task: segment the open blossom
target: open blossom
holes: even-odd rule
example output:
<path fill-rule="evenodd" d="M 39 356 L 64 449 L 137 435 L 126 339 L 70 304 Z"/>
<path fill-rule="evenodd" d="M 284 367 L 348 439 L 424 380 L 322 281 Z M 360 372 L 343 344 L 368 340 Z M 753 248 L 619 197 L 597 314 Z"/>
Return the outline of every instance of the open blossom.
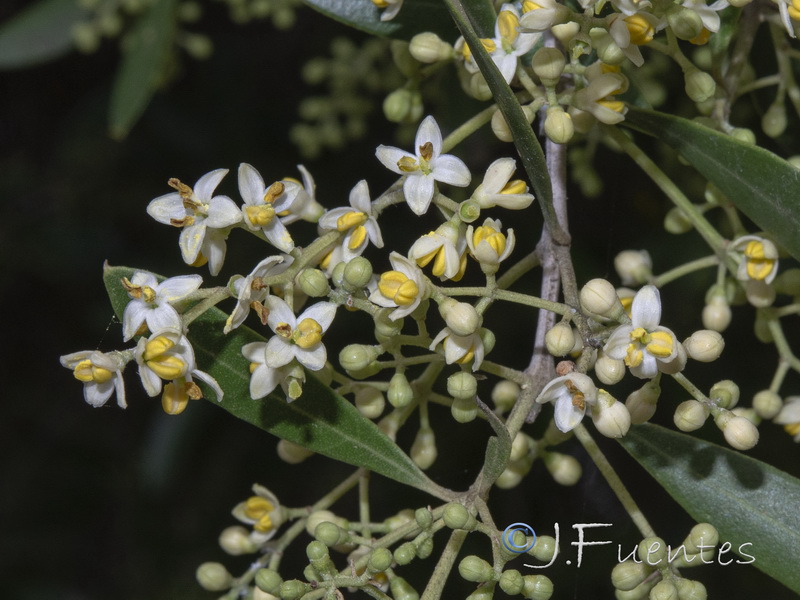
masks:
<path fill-rule="evenodd" d="M 223 330 L 226 334 L 238 327 L 243 323 L 252 307 L 261 314 L 263 324 L 266 324 L 266 312 L 263 303 L 269 292 L 268 286 L 264 284 L 263 279 L 283 272 L 291 265 L 294 259 L 290 256 L 282 255 L 269 257 L 261 261 L 248 276 L 235 279 L 232 284 L 237 294 L 237 304 L 227 320 Z"/>
<path fill-rule="evenodd" d="M 336 310 L 336 305 L 328 302 L 319 302 L 309 307 L 300 315 L 296 317 L 286 302 L 275 296 L 268 296 L 267 301 L 269 314 L 267 323 L 275 334 L 267 343 L 265 365 L 273 369 L 285 366 L 295 358 L 305 367 L 313 371 L 317 371 L 323 368 L 327 359 L 327 352 L 321 338 L 332 323 Z"/>
<path fill-rule="evenodd" d="M 520 30 L 520 18 L 517 9 L 511 4 L 504 4 L 499 13 L 495 25 L 495 38 L 486 38 L 480 40 L 496 65 L 507 83 L 511 82 L 515 75 L 519 58 L 531 50 L 541 36 L 541 33 L 524 29 Z M 468 46 L 464 43 L 462 50 L 468 70 L 476 72 L 477 68 Z"/>
<path fill-rule="evenodd" d="M 520 26 L 522 30 L 539 31 L 539 32 L 548 30 L 554 25 L 562 23 L 568 18 L 571 11 L 558 0 L 524 0 L 522 3 L 522 9 L 523 13 L 520 19 Z"/>
<path fill-rule="evenodd" d="M 329 230 L 336 230 L 340 232 L 347 232 L 341 244 L 342 253 L 341 260 L 346 262 L 362 254 L 370 241 L 378 248 L 383 248 L 383 241 L 380 229 L 372 209 L 367 182 L 361 179 L 351 191 L 349 196 L 350 208 L 345 207 L 335 208 L 326 212 L 319 220 L 320 227 Z"/>
<path fill-rule="evenodd" d="M 73 370 L 73 376 L 84 384 L 84 396 L 87 403 L 94 407 L 102 407 L 116 390 L 117 402 L 120 407 L 127 408 L 124 383 L 122 375 L 126 362 L 118 352 L 106 353 L 95 351 L 82 351 L 62 356 L 60 360 L 62 366 Z"/>
<path fill-rule="evenodd" d="M 285 520 L 285 514 L 276 496 L 269 489 L 255 483 L 252 488 L 255 495 L 250 497 L 245 501 L 238 504 L 232 511 L 233 516 L 242 523 L 252 526 L 254 531 L 250 538 L 258 544 L 264 543 L 273 537 Z"/>
<path fill-rule="evenodd" d="M 786 432 L 793 436 L 794 442 L 800 442 L 800 396 L 792 396 L 787 397 L 784 405 L 774 419 L 774 423 L 784 425 Z"/>
<path fill-rule="evenodd" d="M 590 81 L 589 85 L 576 92 L 574 102 L 575 108 L 590 113 L 598 120 L 607 124 L 616 124 L 624 120 L 625 106 L 624 102 L 613 99 L 614 94 L 620 93 L 625 84 L 624 76 L 617 73 L 607 72 L 596 77 Z"/>
<path fill-rule="evenodd" d="M 534 201 L 534 196 L 528 192 L 528 185 L 522 180 L 510 180 L 516 169 L 516 161 L 511 158 L 501 158 L 494 161 L 487 170 L 482 183 L 476 188 L 472 195 L 472 199 L 476 201 L 482 209 L 498 206 L 510 209 L 525 209 Z"/>
<path fill-rule="evenodd" d="M 448 364 L 465 364 L 473 360 L 472 370 L 475 371 L 479 368 L 483 360 L 485 352 L 483 342 L 480 336 L 477 332 L 464 336 L 456 335 L 449 327 L 445 327 L 436 336 L 429 347 L 430 350 L 434 350 L 438 344 L 443 342 L 443 346 L 445 354 L 445 362 Z"/>
<path fill-rule="evenodd" d="M 460 280 L 463 275 L 466 264 L 466 241 L 461 225 L 449 221 L 439 226 L 436 230 L 422 236 L 413 244 L 409 251 L 409 258 L 415 261 L 420 267 L 424 267 L 433 262 L 432 274 L 443 280 L 449 279 L 455 281 Z"/>
<path fill-rule="evenodd" d="M 653 38 L 655 33 L 664 26 L 654 15 L 643 11 L 639 11 L 631 15 L 617 14 L 610 17 L 608 32 L 616 44 L 633 64 L 640 68 L 645 61 L 638 46 L 649 43 Z"/>
<path fill-rule="evenodd" d="M 536 401 L 539 403 L 554 402 L 554 420 L 558 429 L 564 432 L 570 431 L 580 423 L 584 416 L 588 407 L 593 406 L 597 401 L 598 391 L 593 381 L 586 375 L 576 372 L 555 378 L 545 386 Z"/>
<path fill-rule="evenodd" d="M 656 376 L 659 371 L 673 372 L 671 363 L 676 359 L 680 360 L 678 344 L 673 331 L 659 325 L 661 316 L 661 303 L 658 289 L 650 284 L 639 290 L 633 300 L 631 311 L 631 324 L 619 326 L 608 339 L 603 349 L 606 355 L 614 359 L 622 359 L 636 377 L 650 379 Z"/>
<path fill-rule="evenodd" d="M 398 307 L 390 315 L 390 320 L 396 320 L 407 316 L 417 308 L 427 292 L 426 280 L 420 269 L 410 260 L 393 251 L 390 255 L 390 260 L 393 270 L 382 273 L 380 277 L 376 288 L 370 295 L 370 301 L 382 307 Z"/>
<path fill-rule="evenodd" d="M 475 228 L 470 225 L 467 230 L 467 242 L 471 255 L 482 264 L 492 267 L 496 267 L 511 254 L 515 245 L 515 239 L 513 229 L 509 229 L 507 237 L 501 233 L 501 222 L 487 217 L 482 226 Z"/>
<path fill-rule="evenodd" d="M 403 186 L 405 198 L 413 212 L 419 216 L 426 213 L 434 195 L 436 181 L 462 187 L 468 186 L 472 178 L 468 168 L 460 159 L 448 154 L 441 154 L 443 141 L 440 129 L 432 115 L 423 120 L 418 129 L 415 140 L 415 155 L 397 148 L 381 145 L 376 149 L 376 155 L 382 164 L 395 173 L 406 176 Z"/>
<path fill-rule="evenodd" d="M 281 180 L 287 189 L 297 186 L 297 192 L 291 191 L 288 194 L 294 198 L 290 205 L 287 212 L 279 215 L 283 223 L 287 225 L 300 220 L 316 223 L 324 212 L 324 208 L 319 203 L 316 199 L 316 188 L 314 180 L 309 171 L 302 165 L 296 165 L 302 176 L 302 183 L 294 178 L 288 177 Z"/>
<path fill-rule="evenodd" d="M 211 274 L 217 275 L 222 267 L 226 251 L 226 240 L 230 227 L 241 221 L 242 215 L 235 203 L 226 196 L 214 196 L 214 191 L 224 176 L 228 173 L 228 169 L 217 169 L 202 176 L 195 185 L 194 189 L 176 179 L 169 179 L 169 185 L 178 191 L 161 196 L 151 201 L 147 208 L 148 214 L 160 223 L 168 224 L 182 229 L 179 241 L 183 259 L 186 264 L 199 266 L 208 261 Z"/>
<path fill-rule="evenodd" d="M 239 168 L 238 175 L 240 193 L 245 204 L 242 208 L 243 221 L 248 228 L 254 231 L 261 230 L 268 241 L 274 246 L 283 252 L 288 253 L 294 248 L 294 243 L 288 231 L 279 217 L 280 213 L 288 210 L 300 189 L 299 185 L 293 185 L 290 189 L 282 182 L 276 182 L 267 187 L 260 173 L 253 167 L 246 163 L 242 163 Z"/>
<path fill-rule="evenodd" d="M 123 330 L 124 340 L 128 341 L 135 336 L 144 323 L 151 332 L 168 328 L 181 329 L 181 319 L 172 304 L 181 301 L 199 288 L 203 279 L 197 275 L 189 275 L 170 278 L 159 283 L 154 275 L 148 272 L 136 271 L 130 280 L 126 278 L 121 282 L 131 299 L 123 313 Z"/>

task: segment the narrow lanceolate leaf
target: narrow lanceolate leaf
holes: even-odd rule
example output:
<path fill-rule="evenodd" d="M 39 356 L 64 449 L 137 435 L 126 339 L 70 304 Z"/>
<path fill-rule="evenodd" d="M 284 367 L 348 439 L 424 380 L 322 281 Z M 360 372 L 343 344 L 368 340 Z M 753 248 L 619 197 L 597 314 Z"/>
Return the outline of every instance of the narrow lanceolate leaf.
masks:
<path fill-rule="evenodd" d="M 86 11 L 79 7 L 77 0 L 41 0 L 0 25 L 0 69 L 20 69 L 29 67 L 55 59 L 69 52 L 73 47 L 72 28 L 86 16 Z"/>
<path fill-rule="evenodd" d="M 353 465 L 366 468 L 400 482 L 439 496 L 442 490 L 424 474 L 402 450 L 349 402 L 308 373 L 301 398 L 288 404 L 280 388 L 266 398 L 254 400 L 249 395 L 249 362 L 240 354 L 243 344 L 266 341 L 263 337 L 247 327 L 240 327 L 226 336 L 222 332 L 227 315 L 213 307 L 190 325 L 189 338 L 194 348 L 199 368 L 211 374 L 224 390 L 224 398 L 220 406 L 235 416 L 279 437 L 294 442 L 325 456 Z M 129 298 L 119 281 L 124 277 L 131 278 L 136 269 L 105 266 L 104 282 L 115 312 L 121 318 Z"/>
<path fill-rule="evenodd" d="M 625 120 L 625 124 L 662 140 L 675 149 L 707 179 L 718 187 L 734 205 L 796 258 L 800 258 L 800 204 L 797 200 L 800 196 L 800 171 L 781 158 L 762 148 L 742 142 L 689 120 L 657 112 L 630 107 Z"/>
<path fill-rule="evenodd" d="M 800 594 L 800 571 L 797 567 L 797 558 L 800 554 L 800 480 L 764 463 L 732 450 L 654 425 L 635 426 L 620 443 L 696 521 L 712 523 L 719 530 L 721 542 L 729 542 L 731 551 L 740 555 L 739 563 L 749 563 Z M 729 553 L 723 560 L 736 559 Z"/>
<path fill-rule="evenodd" d="M 172 48 L 176 27 L 176 12 L 177 0 L 159 0 L 154 2 L 145 14 L 141 15 L 126 39 L 125 50 L 113 84 L 109 117 L 110 135 L 117 139 L 124 138 L 143 113 L 158 88 L 162 84 Z"/>

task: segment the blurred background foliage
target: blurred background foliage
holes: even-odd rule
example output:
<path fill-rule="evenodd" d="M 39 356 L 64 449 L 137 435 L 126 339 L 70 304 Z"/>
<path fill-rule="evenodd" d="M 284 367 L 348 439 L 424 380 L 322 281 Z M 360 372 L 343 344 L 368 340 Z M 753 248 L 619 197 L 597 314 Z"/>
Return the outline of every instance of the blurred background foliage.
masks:
<path fill-rule="evenodd" d="M 374 147 L 413 135 L 416 126 L 388 126 L 379 109 L 386 93 L 403 82 L 382 51 L 387 44 L 370 42 L 381 81 L 363 84 L 349 131 L 362 139 L 331 149 L 336 137 L 322 127 L 306 133 L 306 159 L 290 141 L 292 126 L 315 112 L 302 99 L 324 93 L 326 59 L 337 53 L 352 61 L 367 37 L 306 9 L 298 9 L 291 30 L 278 17 L 246 21 L 229 6 L 210 1 L 193 27 L 214 44 L 206 60 L 193 60 L 183 51 L 170 57 L 169 77 L 127 137 L 115 140 L 109 134 L 109 101 L 121 54 L 115 40 L 99 40 L 96 53 L 71 52 L 51 62 L 0 72 L 0 304 L 9 329 L 1 370 L 4 409 L 0 422 L 0 567 L 0 597 L 21 600 L 211 598 L 194 582 L 194 569 L 205 560 L 224 561 L 234 573 L 248 563 L 247 557 L 226 558 L 216 543 L 218 532 L 234 522 L 228 513 L 256 481 L 270 487 L 287 506 L 310 504 L 352 470 L 317 456 L 300 468 L 286 467 L 275 455 L 276 440 L 206 403 L 194 403 L 181 417 L 169 417 L 139 389 L 134 368 L 127 371 L 129 409 L 91 409 L 82 401 L 81 386 L 57 363 L 60 355 L 82 349 L 118 349 L 121 331 L 102 289 L 101 264 L 125 264 L 172 275 L 185 273 L 173 232 L 146 217 L 147 201 L 169 191 L 165 181 L 174 176 L 190 183 L 215 167 L 232 169 L 220 190 L 236 198 L 235 170 L 240 162 L 250 162 L 270 180 L 297 174 L 295 165 L 303 160 L 318 182 L 318 199 L 328 208 L 346 203 L 350 188 L 365 177 L 375 195 L 393 180 L 374 158 Z M 704 251 L 698 236 L 668 237 L 660 225 L 668 203 L 632 165 L 602 148 L 596 159 L 605 186 L 600 196 L 588 200 L 577 184 L 570 191 L 579 281 L 613 275 L 612 258 L 621 249 L 648 247 L 660 272 Z M 612 595 L 609 576 L 619 542 L 628 551 L 639 539 L 609 489 L 573 441 L 561 450 L 579 457 L 585 472 L 576 490 L 558 487 L 538 463 L 520 488 L 493 493 L 498 524 L 525 520 L 546 535 L 560 522 L 563 552 L 574 538 L 572 523 L 607 522 L 613 545 L 588 550 L 580 570 L 562 563 L 546 572 L 557 583 L 554 598 L 603 598 Z M 440 459 L 430 472 L 435 480 L 462 490 L 473 480 L 489 430 L 482 421 L 457 428 L 444 409 L 431 416 L 439 439 Z M 678 545 L 693 523 L 614 442 L 603 444 L 659 532 L 670 543 Z M 745 399 L 766 385 L 776 356 L 751 338 L 746 307 L 740 307 L 729 338 L 754 347 L 741 364 L 695 365 L 689 375 L 708 387 L 721 377 L 737 378 Z M 701 567 L 697 576 L 717 598 L 790 597 L 789 592 L 750 567 Z M 680 308 L 700 305 L 713 273 L 701 273 L 664 289 L 665 320 L 680 336 L 700 327 L 700 316 Z M 532 331 L 535 314 L 505 307 L 491 325 L 500 342 L 491 359 L 526 366 L 530 344 L 518 331 Z M 447 132 L 480 106 L 463 98 L 451 73 L 426 90 L 426 114 L 435 113 Z M 430 499 L 375 476 L 373 518 L 384 519 L 403 507 L 425 505 Z M 752 455 L 799 475 L 796 446 L 776 427 L 768 426 Z M 487 127 L 458 150 L 478 178 L 492 159 L 513 151 L 490 136 Z M 397 207 L 382 224 L 387 246 L 402 251 L 436 219 L 422 225 Z M 248 272 L 265 250 L 237 232 L 232 235 L 227 265 L 215 286 L 235 272 Z M 518 230 L 520 256 L 535 245 L 540 218 L 534 207 L 521 216 L 536 224 L 504 222 Z M 28 6 L 25 0 L 7 0 L 0 5 L 0 27 Z M 667 382 L 661 403 L 672 406 L 685 399 L 677 387 Z M 685 187 L 699 199 L 703 186 L 683 168 Z M 344 500 L 342 513 L 357 516 L 353 495 Z M 720 442 L 719 431 L 707 426 L 701 434 Z M 670 410 L 661 410 L 656 420 L 671 426 Z M 399 440 L 409 444 L 415 431 L 403 431 Z M 481 443 L 462 444 L 465 431 Z M 485 382 L 482 397 L 489 397 L 492 382 Z M 346 326 L 331 332 L 343 341 Z M 423 563 L 412 583 L 424 580 Z M 451 440 L 460 450 L 448 458 Z M 525 286 L 534 292 L 536 275 Z M 675 164 L 666 153 L 661 162 Z"/>

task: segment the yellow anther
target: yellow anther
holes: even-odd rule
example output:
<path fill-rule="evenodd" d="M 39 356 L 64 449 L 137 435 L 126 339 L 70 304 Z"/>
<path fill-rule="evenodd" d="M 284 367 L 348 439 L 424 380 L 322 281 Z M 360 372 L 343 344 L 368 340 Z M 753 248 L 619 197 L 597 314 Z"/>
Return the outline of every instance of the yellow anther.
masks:
<path fill-rule="evenodd" d="M 414 171 L 419 170 L 419 165 L 415 159 L 411 157 L 403 156 L 397 163 L 399 169 L 403 172 L 409 173 Z"/>
<path fill-rule="evenodd" d="M 675 340 L 670 334 L 664 331 L 656 331 L 650 334 L 650 341 L 647 343 L 646 348 L 647 352 L 658 358 L 666 358 L 670 356 L 674 350 Z"/>
<path fill-rule="evenodd" d="M 639 327 L 632 330 L 629 335 L 632 341 L 637 341 L 643 344 L 649 343 L 650 339 L 648 332 L 642 327 Z"/>
<path fill-rule="evenodd" d="M 613 100 L 609 99 L 609 98 L 601 99 L 596 101 L 599 105 L 603 106 L 615 112 L 621 113 L 625 107 L 625 103 L 621 101 Z"/>
<path fill-rule="evenodd" d="M 363 225 L 367 220 L 367 215 L 362 212 L 352 211 L 344 214 L 337 219 L 337 229 L 339 232 L 343 232 L 349 229 Z"/>
<path fill-rule="evenodd" d="M 385 8 L 389 6 L 388 2 L 385 0 L 372 0 L 373 4 L 379 8 Z"/>
<path fill-rule="evenodd" d="M 87 383 L 91 382 L 100 383 L 104 383 L 110 380 L 113 376 L 113 372 L 93 364 L 89 359 L 85 359 L 76 365 L 73 372 L 75 378 L 82 382 Z"/>
<path fill-rule="evenodd" d="M 628 367 L 637 367 L 642 364 L 644 356 L 643 351 L 635 344 L 633 343 L 628 346 L 624 362 Z"/>
<path fill-rule="evenodd" d="M 563 383 L 570 393 L 572 397 L 572 405 L 577 408 L 581 410 L 585 410 L 586 403 L 585 402 L 585 396 L 575 384 L 571 380 L 567 380 Z"/>
<path fill-rule="evenodd" d="M 271 223 L 275 216 L 276 212 L 271 203 L 267 203 L 262 205 L 249 205 L 244 209 L 249 220 L 254 226 L 263 227 Z"/>
<path fill-rule="evenodd" d="M 279 181 L 272 184 L 267 190 L 265 194 L 263 199 L 265 203 L 272 204 L 279 197 L 283 194 L 285 190 L 285 185 Z"/>
<path fill-rule="evenodd" d="M 272 520 L 268 514 L 264 514 L 252 527 L 257 531 L 262 533 L 266 533 L 270 531 L 275 527 Z"/>
<path fill-rule="evenodd" d="M 534 2 L 530 0 L 525 0 L 522 4 L 522 12 L 525 13 L 532 11 L 532 10 L 541 9 L 542 7 Z"/>
<path fill-rule="evenodd" d="M 620 298 L 620 301 L 627 316 L 630 318 L 632 314 L 632 308 L 633 296 L 624 298 Z"/>
<path fill-rule="evenodd" d="M 162 397 L 162 408 L 164 412 L 170 415 L 177 415 L 183 412 L 188 404 L 189 398 L 186 387 L 183 383 L 172 382 L 165 385 Z"/>
<path fill-rule="evenodd" d="M 147 286 L 142 287 L 143 298 L 145 302 L 151 303 L 155 301 L 156 297 L 156 292 L 151 288 Z"/>
<path fill-rule="evenodd" d="M 690 39 L 689 42 L 695 45 L 705 45 L 709 40 L 712 32 L 704 27 L 697 36 Z M 792 17 L 800 21 L 800 12 L 798 12 L 796 17 Z M 792 9 L 790 6 L 789 11 L 791 16 Z"/>
<path fill-rule="evenodd" d="M 506 10 L 502 10 L 498 16 L 497 26 L 501 37 L 504 42 L 511 44 L 518 38 L 519 34 L 518 28 L 519 26 L 519 19 L 513 12 Z"/>
<path fill-rule="evenodd" d="M 195 222 L 194 217 L 190 216 L 186 216 L 180 219 L 170 218 L 170 225 L 180 228 L 192 226 Z"/>
<path fill-rule="evenodd" d="M 359 225 L 352 232 L 348 246 L 350 250 L 354 250 L 361 246 L 365 240 L 367 236 L 367 230 L 363 225 Z"/>
<path fill-rule="evenodd" d="M 321 341 L 323 331 L 321 326 L 316 320 L 309 318 L 304 318 L 298 325 L 292 334 L 292 338 L 297 345 L 304 349 L 310 348 L 316 345 Z"/>
<path fill-rule="evenodd" d="M 630 35 L 630 43 L 637 45 L 641 45 L 646 44 L 653 40 L 655 33 L 655 28 L 646 18 L 638 14 L 634 14 L 624 19 Z"/>
<path fill-rule="evenodd" d="M 612 65 L 600 62 L 600 70 L 602 74 L 613 73 L 621 73 L 621 65 Z"/>
<path fill-rule="evenodd" d="M 290 338 L 292 335 L 292 328 L 288 323 L 282 322 L 277 325 L 275 329 L 275 333 L 280 336 L 286 338 Z"/>
<path fill-rule="evenodd" d="M 527 189 L 527 184 L 522 180 L 512 180 L 507 183 L 500 191 L 501 194 L 521 194 L 526 193 Z"/>
<path fill-rule="evenodd" d="M 378 289 L 383 296 L 393 301 L 399 306 L 406 306 L 412 304 L 416 299 L 419 293 L 418 285 L 403 273 L 396 271 L 386 271 L 381 276 L 378 285 Z"/>
<path fill-rule="evenodd" d="M 490 55 L 496 51 L 496 44 L 494 40 L 486 38 L 480 40 L 486 50 Z"/>
<path fill-rule="evenodd" d="M 149 361 L 157 358 L 175 346 L 175 342 L 165 336 L 161 335 L 156 337 L 156 338 L 147 342 L 145 348 L 143 355 L 144 361 Z"/>
<path fill-rule="evenodd" d="M 167 380 L 173 380 L 186 374 L 186 363 L 178 357 L 173 355 L 166 356 L 160 356 L 155 359 L 146 361 L 147 366 L 161 378 Z"/>
<path fill-rule="evenodd" d="M 249 372 L 252 374 L 260 365 L 260 363 L 255 362 L 251 362 L 249 366 Z"/>
<path fill-rule="evenodd" d="M 473 244 L 476 249 L 480 243 L 484 241 L 488 243 L 498 256 L 502 255 L 505 250 L 506 244 L 506 239 L 504 235 L 492 227 L 490 226 L 480 226 L 473 232 Z"/>
<path fill-rule="evenodd" d="M 471 346 L 465 355 L 455 361 L 458 364 L 466 364 L 474 358 L 474 352 L 475 354 L 474 346 Z"/>
<path fill-rule="evenodd" d="M 795 423 L 793 424 L 788 424 L 784 426 L 785 431 L 792 436 L 796 436 L 796 435 L 800 434 L 800 423 Z"/>
<path fill-rule="evenodd" d="M 800 1 L 796 0 L 792 0 L 788 7 L 788 13 L 791 19 L 796 21 L 800 21 Z"/>
<path fill-rule="evenodd" d="M 173 188 L 177 190 L 180 196 L 185 200 L 191 198 L 193 194 L 193 191 L 191 187 L 183 183 L 177 178 L 172 178 L 168 180 L 168 185 Z"/>
<path fill-rule="evenodd" d="M 775 259 L 767 257 L 767 253 L 763 242 L 754 240 L 747 243 L 744 253 L 746 261 L 746 268 L 748 276 L 752 279 L 757 280 L 764 280 L 770 275 L 775 265 Z"/>
<path fill-rule="evenodd" d="M 332 259 L 333 254 L 333 250 L 332 250 L 326 254 L 322 259 L 319 264 L 320 269 L 327 269 Z"/>
<path fill-rule="evenodd" d="M 440 277 L 445 274 L 446 266 L 446 253 L 444 247 L 442 246 L 435 252 L 435 256 L 433 264 L 432 272 L 434 276 Z"/>
<path fill-rule="evenodd" d="M 429 141 L 423 144 L 423 145 L 419 147 L 420 156 L 423 161 L 430 161 L 433 155 L 433 144 Z M 420 168 L 425 167 L 421 163 Z"/>
<path fill-rule="evenodd" d="M 451 279 L 451 281 L 456 282 L 460 281 L 463 277 L 466 269 L 467 261 L 467 251 L 461 254 L 458 271 Z"/>
<path fill-rule="evenodd" d="M 268 500 L 260 496 L 252 496 L 247 499 L 244 505 L 244 514 L 251 519 L 257 520 L 275 510 L 274 505 Z"/>
<path fill-rule="evenodd" d="M 197 267 L 201 267 L 208 263 L 208 257 L 203 254 L 202 252 L 198 252 L 198 255 L 196 259 L 190 266 Z"/>

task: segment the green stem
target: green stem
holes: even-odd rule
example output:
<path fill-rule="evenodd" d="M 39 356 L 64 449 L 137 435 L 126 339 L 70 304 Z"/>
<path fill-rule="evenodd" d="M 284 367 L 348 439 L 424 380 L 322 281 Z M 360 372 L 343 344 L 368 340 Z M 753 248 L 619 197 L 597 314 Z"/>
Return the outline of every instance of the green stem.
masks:
<path fill-rule="evenodd" d="M 452 569 L 459 552 L 468 534 L 466 530 L 454 530 L 451 535 L 445 547 L 422 595 L 420 600 L 437 600 L 442 597 L 445 584 Z"/>
<path fill-rule="evenodd" d="M 207 298 L 198 303 L 182 315 L 183 324 L 186 327 L 208 310 L 220 302 L 230 297 L 231 297 L 230 290 L 226 287 L 219 287 Z"/>
<path fill-rule="evenodd" d="M 716 255 L 712 255 L 702 258 L 696 259 L 674 268 L 654 278 L 652 282 L 655 286 L 660 288 L 669 283 L 692 272 L 718 265 L 719 265 L 719 259 Z"/>

